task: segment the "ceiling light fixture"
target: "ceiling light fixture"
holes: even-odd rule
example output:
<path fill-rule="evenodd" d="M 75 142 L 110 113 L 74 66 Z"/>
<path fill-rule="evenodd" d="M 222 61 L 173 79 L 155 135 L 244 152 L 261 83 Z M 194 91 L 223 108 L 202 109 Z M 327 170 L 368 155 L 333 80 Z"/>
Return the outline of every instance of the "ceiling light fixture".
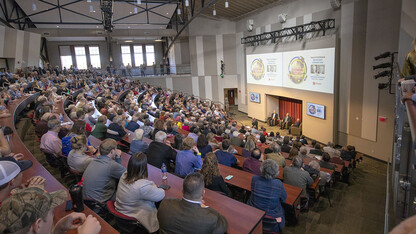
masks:
<path fill-rule="evenodd" d="M 157 42 L 163 42 L 163 40 L 159 39 L 157 39 L 153 41 Z"/>
<path fill-rule="evenodd" d="M 124 42 L 130 43 L 133 42 L 132 40 L 128 40 Z"/>
<path fill-rule="evenodd" d="M 32 10 L 35 11 L 37 10 L 37 7 L 35 3 L 33 1 L 32 4 Z"/>
<path fill-rule="evenodd" d="M 214 3 L 213 16 L 216 16 L 216 12 L 215 5 Z"/>
<path fill-rule="evenodd" d="M 188 7 L 189 5 L 189 0 L 185 0 L 185 6 Z"/>
<path fill-rule="evenodd" d="M 137 14 L 138 12 L 138 8 L 136 6 L 134 9 L 134 13 Z"/>
<path fill-rule="evenodd" d="M 91 3 L 91 0 L 87 0 L 88 3 Z"/>
<path fill-rule="evenodd" d="M 141 0 L 137 0 L 137 4 L 140 5 L 141 4 Z"/>
<path fill-rule="evenodd" d="M 93 6 L 91 4 L 89 7 L 89 11 L 92 12 L 94 12 Z"/>
<path fill-rule="evenodd" d="M 181 15 L 181 9 L 179 7 L 177 10 L 177 14 L 180 15 Z"/>
<path fill-rule="evenodd" d="M 229 6 L 229 2 L 227 1 L 225 1 L 225 8 L 228 8 Z"/>

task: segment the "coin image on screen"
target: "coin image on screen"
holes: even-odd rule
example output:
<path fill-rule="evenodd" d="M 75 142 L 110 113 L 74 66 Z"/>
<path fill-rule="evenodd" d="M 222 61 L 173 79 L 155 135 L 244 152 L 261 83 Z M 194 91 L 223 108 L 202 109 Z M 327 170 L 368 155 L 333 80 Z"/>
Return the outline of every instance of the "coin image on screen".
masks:
<path fill-rule="evenodd" d="M 256 80 L 261 80 L 264 76 L 264 70 L 265 72 L 263 61 L 260 59 L 254 59 L 251 65 L 251 76 Z"/>
<path fill-rule="evenodd" d="M 315 114 L 316 113 L 316 109 L 314 105 L 310 105 L 308 111 L 309 109 L 309 113 L 311 114 Z"/>
<path fill-rule="evenodd" d="M 292 82 L 296 84 L 299 84 L 306 80 L 307 76 L 306 74 L 307 72 L 307 66 L 302 56 L 297 56 L 299 57 L 295 57 L 290 61 L 288 69 L 289 73 L 289 77 Z"/>

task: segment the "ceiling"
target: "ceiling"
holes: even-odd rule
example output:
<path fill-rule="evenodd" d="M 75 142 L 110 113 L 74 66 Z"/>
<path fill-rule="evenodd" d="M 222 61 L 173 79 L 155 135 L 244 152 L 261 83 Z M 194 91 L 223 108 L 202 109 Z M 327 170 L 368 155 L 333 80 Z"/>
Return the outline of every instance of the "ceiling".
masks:
<path fill-rule="evenodd" d="M 94 0 L 88 2 L 84 0 L 15 0 L 22 9 L 36 26 L 38 28 L 103 28 L 102 23 L 102 13 L 100 9 L 100 0 Z M 113 6 L 113 24 L 115 29 L 165 29 L 169 23 L 173 14 L 176 9 L 177 4 L 170 4 L 170 0 L 160 0 L 156 1 L 147 1 L 152 3 L 147 3 L 144 1 L 138 6 L 135 1 L 114 1 Z M 33 4 L 36 4 L 36 10 L 33 10 Z M 134 12 L 137 7 L 137 13 Z M 93 11 L 91 12 L 91 6 Z"/>
<path fill-rule="evenodd" d="M 276 3 L 282 0 L 227 0 L 229 7 L 225 9 L 225 4 L 226 0 L 218 0 L 214 6 L 211 6 L 201 14 L 208 17 L 214 17 L 226 19 L 234 21 L 239 19 L 252 12 L 266 7 L 271 4 Z M 195 9 L 201 9 L 201 1 L 196 0 L 195 5 Z M 215 7 L 216 12 L 216 16 L 213 16 L 213 11 Z M 209 0 L 205 0 L 206 3 Z"/>

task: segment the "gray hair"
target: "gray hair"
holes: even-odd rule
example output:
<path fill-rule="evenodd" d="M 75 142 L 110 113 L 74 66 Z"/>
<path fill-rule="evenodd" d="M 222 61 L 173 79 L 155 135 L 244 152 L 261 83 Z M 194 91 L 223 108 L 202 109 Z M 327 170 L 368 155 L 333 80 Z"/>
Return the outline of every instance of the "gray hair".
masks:
<path fill-rule="evenodd" d="M 308 153 L 307 147 L 304 146 L 300 148 L 300 155 L 305 156 L 307 155 L 307 151 Z"/>
<path fill-rule="evenodd" d="M 122 118 L 119 116 L 115 116 L 117 117 L 114 117 L 112 122 L 114 123 L 118 123 L 117 124 L 121 122 Z"/>
<path fill-rule="evenodd" d="M 167 134 L 166 133 L 162 131 L 158 131 L 155 136 L 155 141 L 158 142 L 162 142 L 167 138 Z"/>
<path fill-rule="evenodd" d="M 295 156 L 292 160 L 292 166 L 299 168 L 302 166 L 303 161 L 301 157 L 299 156 Z"/>
<path fill-rule="evenodd" d="M 52 130 L 59 126 L 60 126 L 61 123 L 60 122 L 58 119 L 52 119 L 48 121 L 47 125 L 49 130 Z"/>
<path fill-rule="evenodd" d="M 315 170 L 320 171 L 320 165 L 317 161 L 313 160 L 309 163 L 309 166 L 313 168 Z"/>
<path fill-rule="evenodd" d="M 273 179 L 277 177 L 279 173 L 279 165 L 274 161 L 270 159 L 266 159 L 261 165 L 260 170 L 262 175 L 265 179 L 269 180 Z"/>
<path fill-rule="evenodd" d="M 271 150 L 272 149 L 274 153 L 280 153 L 281 151 L 281 147 L 275 142 L 273 142 L 271 146 Z"/>
<path fill-rule="evenodd" d="M 133 140 L 141 140 L 143 139 L 144 131 L 143 129 L 137 129 L 136 131 L 135 129 Z"/>

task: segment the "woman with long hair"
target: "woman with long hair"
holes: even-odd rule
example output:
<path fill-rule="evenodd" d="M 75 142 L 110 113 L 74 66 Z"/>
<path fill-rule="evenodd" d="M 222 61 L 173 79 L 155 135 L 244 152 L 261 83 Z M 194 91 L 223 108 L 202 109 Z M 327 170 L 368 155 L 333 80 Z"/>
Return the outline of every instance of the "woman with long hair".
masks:
<path fill-rule="evenodd" d="M 214 152 L 210 152 L 208 153 L 207 153 L 205 158 L 200 172 L 204 177 L 204 179 L 205 187 L 211 190 L 217 191 L 223 193 L 228 196 L 231 196 L 231 192 L 227 185 L 226 185 L 224 180 L 220 174 L 218 166 L 218 161 L 216 156 Z"/>
<path fill-rule="evenodd" d="M 165 194 L 164 190 L 157 187 L 153 181 L 148 180 L 147 157 L 145 153 L 137 153 L 132 155 L 128 162 L 127 169 L 123 174 L 120 179 L 117 190 L 116 197 L 115 207 L 117 211 L 125 215 L 136 218 L 140 223 L 143 226 L 151 233 L 158 231 L 159 227 L 157 216 L 157 209 L 154 203 L 160 201 L 164 198 Z"/>
<path fill-rule="evenodd" d="M 182 150 L 183 148 L 183 137 L 181 135 L 177 134 L 176 136 L 175 134 L 174 141 L 175 142 L 171 143 L 172 148 L 173 148 L 177 150 Z"/>

